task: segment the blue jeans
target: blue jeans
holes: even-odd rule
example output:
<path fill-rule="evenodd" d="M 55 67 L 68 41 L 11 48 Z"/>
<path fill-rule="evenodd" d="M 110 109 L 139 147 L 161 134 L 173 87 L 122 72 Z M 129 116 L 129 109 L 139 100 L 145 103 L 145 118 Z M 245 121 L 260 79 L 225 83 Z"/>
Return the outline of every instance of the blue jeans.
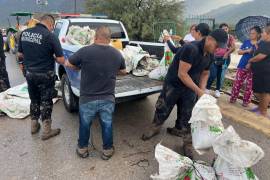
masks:
<path fill-rule="evenodd" d="M 216 78 L 217 81 L 216 82 L 216 90 L 220 90 L 221 88 L 221 78 L 223 69 L 223 65 L 217 65 L 213 63 L 210 68 L 210 73 L 209 78 L 207 84 L 207 89 L 211 89 L 212 84 Z"/>
<path fill-rule="evenodd" d="M 223 87 L 225 79 L 226 74 L 228 70 L 229 64 L 230 66 L 231 59 L 230 55 L 227 61 L 225 61 L 225 66 L 224 64 L 221 76 L 221 87 Z"/>
<path fill-rule="evenodd" d="M 96 100 L 98 101 L 93 101 L 83 104 L 80 105 L 79 110 L 80 125 L 79 130 L 79 137 L 78 144 L 79 148 L 81 148 L 88 147 L 90 134 L 90 129 L 93 121 L 97 115 L 99 115 L 102 131 L 103 149 L 111 149 L 113 146 L 113 133 L 112 122 L 113 118 L 112 118 L 114 111 L 115 107 L 115 103 L 111 101 L 105 100 Z"/>

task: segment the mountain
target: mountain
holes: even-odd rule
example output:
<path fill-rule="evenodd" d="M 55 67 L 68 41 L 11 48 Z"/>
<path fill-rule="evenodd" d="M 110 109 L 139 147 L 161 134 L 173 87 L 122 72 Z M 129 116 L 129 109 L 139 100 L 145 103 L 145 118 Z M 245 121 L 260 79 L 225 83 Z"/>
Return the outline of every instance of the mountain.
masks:
<path fill-rule="evenodd" d="M 184 0 L 185 10 L 185 16 L 194 15 L 201 15 L 203 14 L 207 16 L 216 17 L 217 22 L 221 22 L 236 23 L 240 19 L 249 15 L 266 15 L 270 16 L 270 11 L 266 8 L 270 8 L 270 0 Z M 43 12 L 67 12 L 74 13 L 74 0 L 48 0 L 48 4 L 46 7 L 45 5 L 41 6 L 36 4 L 36 0 L 0 0 L 0 27 L 8 26 L 8 18 L 12 25 L 16 24 L 15 23 L 15 17 L 9 17 L 10 13 L 18 11 Z M 77 12 L 83 13 L 85 10 L 85 0 L 77 0 Z"/>
<path fill-rule="evenodd" d="M 15 21 L 15 17 L 10 17 L 9 15 L 13 12 L 19 11 L 36 12 L 62 12 L 73 13 L 74 11 L 74 4 L 75 0 L 48 0 L 48 5 L 38 5 L 36 4 L 36 0 L 0 0 L 0 27 L 3 26 L 8 26 L 8 19 L 10 20 L 12 25 L 14 25 Z M 84 11 L 84 6 L 85 0 L 76 0 L 77 4 L 77 12 L 83 13 Z"/>
<path fill-rule="evenodd" d="M 240 4 L 244 2 L 248 2 L 252 0 L 186 0 L 184 1 L 185 7 L 185 14 L 186 16 L 193 15 L 199 15 L 207 13 L 212 10 L 225 6 L 233 4 Z"/>
<path fill-rule="evenodd" d="M 242 3 L 237 5 L 230 5 L 224 6 L 220 8 L 213 10 L 208 13 L 204 14 L 207 16 L 215 17 L 217 23 L 224 22 L 226 22 L 230 24 L 235 24 L 241 19 L 248 16 L 255 15 L 260 15 L 269 16 L 270 18 L 270 13 L 269 9 L 270 5 L 270 1 L 268 0 L 254 0 L 254 1 Z"/>

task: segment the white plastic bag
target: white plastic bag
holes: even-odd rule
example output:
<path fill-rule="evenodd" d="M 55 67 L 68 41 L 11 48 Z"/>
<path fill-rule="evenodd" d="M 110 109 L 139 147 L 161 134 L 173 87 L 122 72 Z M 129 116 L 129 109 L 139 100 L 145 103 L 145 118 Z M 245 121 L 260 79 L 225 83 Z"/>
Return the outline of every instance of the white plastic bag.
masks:
<path fill-rule="evenodd" d="M 22 119 L 27 117 L 30 113 L 30 100 L 28 92 L 28 88 L 27 83 L 23 83 L 23 84 L 13 87 L 4 92 L 0 93 L 0 112 L 4 112 L 8 116 L 11 118 Z M 54 99 L 53 101 L 54 103 L 59 99 Z"/>
<path fill-rule="evenodd" d="M 206 94 L 204 94 L 197 102 L 194 107 L 192 111 L 192 116 L 190 121 L 189 122 L 191 123 L 197 121 L 214 121 L 216 122 L 221 120 L 222 119 L 222 115 L 219 107 L 217 104 L 217 100 L 213 96 Z"/>
<path fill-rule="evenodd" d="M 138 77 L 142 77 L 148 75 L 149 73 L 149 71 L 142 69 L 134 69 L 132 72 L 133 75 Z"/>
<path fill-rule="evenodd" d="M 172 30 L 171 28 L 170 32 L 166 29 L 164 29 L 161 33 L 159 37 L 159 41 L 158 39 L 159 42 L 164 42 L 164 37 L 167 36 L 171 36 L 172 34 Z M 171 37 L 170 40 L 171 41 L 172 41 Z"/>
<path fill-rule="evenodd" d="M 148 75 L 150 79 L 160 80 L 164 80 L 166 76 L 168 69 L 166 66 L 160 66 L 158 67 L 149 73 L 149 75 Z"/>
<path fill-rule="evenodd" d="M 131 46 L 127 45 L 123 50 L 122 52 L 121 50 L 123 57 L 124 57 L 126 66 L 127 72 L 131 72 L 134 69 L 136 69 L 138 63 L 144 56 L 145 58 L 145 54 L 139 53 L 142 51 L 143 51 L 141 47 Z"/>
<path fill-rule="evenodd" d="M 137 68 L 141 68 L 145 70 L 150 72 L 156 68 L 158 67 L 160 62 L 156 59 L 154 59 L 150 57 L 147 57 L 143 58 L 139 63 L 139 67 Z"/>
<path fill-rule="evenodd" d="M 255 174 L 254 174 L 250 168 L 243 168 L 235 166 L 229 163 L 220 157 L 218 157 L 215 162 L 214 164 L 214 168 L 216 172 L 217 178 L 219 180 L 258 180 L 258 179 Z"/>
<path fill-rule="evenodd" d="M 68 42 L 74 45 L 83 45 L 81 46 L 89 45 L 94 43 L 95 30 L 91 29 L 87 26 L 83 27 L 77 26 L 73 26 L 69 27 L 69 30 L 67 35 L 66 38 Z"/>
<path fill-rule="evenodd" d="M 216 180 L 215 172 L 213 168 L 204 164 L 203 162 L 193 163 L 189 158 L 182 156 L 175 152 L 170 149 L 158 144 L 156 147 L 155 152 L 155 156 L 157 160 L 159 163 L 159 174 L 157 175 L 151 175 L 152 180 L 185 180 L 187 177 L 191 180 Z"/>
<path fill-rule="evenodd" d="M 200 154 L 204 154 L 204 150 L 206 150 L 212 147 L 212 145 L 216 138 L 222 133 L 223 129 L 223 125 L 221 124 L 213 123 L 211 124 L 206 122 L 200 121 L 199 121 L 191 124 L 191 127 L 192 141 L 194 149 Z"/>
<path fill-rule="evenodd" d="M 192 116 L 189 122 L 190 124 L 191 122 L 191 127 L 192 141 L 194 149 L 200 154 L 204 154 L 204 150 L 211 148 L 213 143 L 218 136 L 223 132 L 224 128 L 224 127 L 221 120 L 222 119 L 222 115 L 221 114 L 220 109 L 216 103 L 216 99 L 213 97 L 209 95 L 203 95 L 198 101 L 195 106 L 192 112 Z"/>
<path fill-rule="evenodd" d="M 246 168 L 251 167 L 256 164 L 264 157 L 264 153 L 262 149 L 259 146 L 252 142 L 243 140 L 241 139 L 232 126 L 230 126 L 217 138 L 213 145 L 214 152 L 228 162 L 229 162 L 235 166 L 238 167 Z"/>
<path fill-rule="evenodd" d="M 9 117 L 14 118 L 24 118 L 28 116 L 30 112 L 30 101 L 28 93 L 27 83 L 24 83 L 24 84 L 11 88 L 4 92 L 0 93 L 0 112 L 2 112 L 6 113 Z"/>

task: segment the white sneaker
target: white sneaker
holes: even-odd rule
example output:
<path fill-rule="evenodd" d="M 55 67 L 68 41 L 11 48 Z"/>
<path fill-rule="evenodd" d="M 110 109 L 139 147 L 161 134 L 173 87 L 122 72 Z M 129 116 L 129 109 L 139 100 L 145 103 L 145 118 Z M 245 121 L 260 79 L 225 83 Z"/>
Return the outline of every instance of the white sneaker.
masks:
<path fill-rule="evenodd" d="M 209 89 L 205 89 L 205 94 L 210 94 L 210 90 Z"/>
<path fill-rule="evenodd" d="M 218 98 L 221 96 L 220 91 L 216 90 L 215 93 L 215 97 Z"/>

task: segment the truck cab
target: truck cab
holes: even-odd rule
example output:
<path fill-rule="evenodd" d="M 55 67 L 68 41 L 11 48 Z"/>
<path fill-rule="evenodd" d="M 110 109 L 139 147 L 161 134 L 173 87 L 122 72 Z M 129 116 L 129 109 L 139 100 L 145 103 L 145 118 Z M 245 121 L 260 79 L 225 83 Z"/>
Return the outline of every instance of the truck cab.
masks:
<path fill-rule="evenodd" d="M 96 28 L 103 25 L 107 26 L 111 29 L 112 35 L 112 41 L 116 40 L 120 40 L 122 43 L 122 48 L 129 44 L 129 40 L 127 32 L 123 24 L 119 21 L 107 19 L 91 18 L 68 18 L 56 21 L 54 33 L 59 39 L 63 50 L 63 53 L 66 60 L 74 53 L 84 46 L 78 45 L 72 45 L 66 41 L 66 36 L 68 32 L 70 26 L 78 26 L 82 27 L 89 26 L 91 30 Z M 136 77 L 132 75 L 125 76 L 121 76 L 117 77 L 115 95 L 117 103 L 144 97 L 156 93 L 160 91 L 162 87 L 162 82 L 150 79 L 147 77 Z M 56 64 L 56 73 L 61 83 L 62 94 L 65 107 L 68 112 L 72 112 L 78 110 L 78 98 L 80 95 L 80 81 L 81 75 L 80 71 L 76 71 L 65 67 L 57 63 Z"/>

